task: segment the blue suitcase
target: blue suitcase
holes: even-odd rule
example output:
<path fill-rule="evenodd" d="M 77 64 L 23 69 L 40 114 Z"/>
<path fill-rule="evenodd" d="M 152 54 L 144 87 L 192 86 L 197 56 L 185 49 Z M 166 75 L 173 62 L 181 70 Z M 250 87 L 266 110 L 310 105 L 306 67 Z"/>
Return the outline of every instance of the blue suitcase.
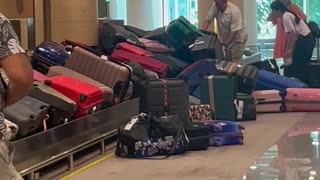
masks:
<path fill-rule="evenodd" d="M 192 95 L 199 86 L 204 76 L 213 75 L 218 75 L 220 74 L 215 65 L 216 64 L 215 60 L 211 59 L 205 59 L 198 61 L 189 66 L 176 77 L 183 80 L 187 83 L 189 90 L 189 94 Z M 200 97 L 200 92 L 198 92 L 196 96 L 196 97 Z"/>
<path fill-rule="evenodd" d="M 54 42 L 48 41 L 44 41 L 36 47 L 32 54 L 32 64 L 34 69 L 46 75 L 48 71 L 51 66 L 64 66 L 69 56 L 69 54 L 64 46 Z"/>
<path fill-rule="evenodd" d="M 210 122 L 206 123 L 210 128 L 211 135 L 210 136 L 210 145 L 213 146 L 217 146 L 236 145 L 241 145 L 244 143 L 244 139 L 243 130 L 246 128 L 241 124 L 236 122 L 228 121 L 208 121 Z"/>
<path fill-rule="evenodd" d="M 288 88 L 306 88 L 309 86 L 299 80 L 294 78 L 290 78 L 279 75 L 265 70 L 259 70 L 258 73 L 258 79 L 256 85 L 256 90 L 278 90 L 283 93 Z"/>

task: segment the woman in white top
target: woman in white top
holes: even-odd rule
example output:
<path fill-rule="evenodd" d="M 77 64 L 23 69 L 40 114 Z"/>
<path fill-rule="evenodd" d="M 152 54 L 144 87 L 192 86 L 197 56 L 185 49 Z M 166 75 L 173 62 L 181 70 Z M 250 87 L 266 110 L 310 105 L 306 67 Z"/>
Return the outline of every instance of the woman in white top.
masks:
<path fill-rule="evenodd" d="M 288 77 L 295 77 L 301 80 L 307 84 L 307 79 L 306 74 L 308 74 L 304 72 L 309 61 L 311 60 L 313 51 L 315 46 L 315 39 L 306 22 L 305 22 L 298 16 L 294 13 L 287 9 L 287 8 L 281 1 L 275 0 L 271 5 L 272 12 L 275 16 L 282 17 L 284 29 L 288 36 L 287 41 L 287 46 L 286 53 L 284 59 L 284 66 L 285 68 L 284 75 Z"/>

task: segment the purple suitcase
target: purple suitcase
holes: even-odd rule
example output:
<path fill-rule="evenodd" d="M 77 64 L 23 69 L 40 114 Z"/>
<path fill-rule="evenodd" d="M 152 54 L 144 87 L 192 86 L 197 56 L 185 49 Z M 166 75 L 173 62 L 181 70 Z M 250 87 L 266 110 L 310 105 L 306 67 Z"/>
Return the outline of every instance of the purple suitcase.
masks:
<path fill-rule="evenodd" d="M 202 59 L 204 60 L 200 60 L 194 63 L 189 66 L 176 77 L 183 80 L 187 83 L 189 89 L 189 93 L 191 96 L 200 84 L 204 76 L 213 75 L 219 75 L 220 73 L 216 68 L 215 63 L 216 65 L 216 61 L 212 59 Z"/>
<path fill-rule="evenodd" d="M 213 146 L 218 146 L 235 145 L 240 144 L 241 146 L 244 142 L 244 138 L 243 131 L 245 127 L 239 123 L 231 121 L 210 121 L 207 123 L 210 127 L 210 133 L 211 131 L 210 138 L 210 145 Z"/>

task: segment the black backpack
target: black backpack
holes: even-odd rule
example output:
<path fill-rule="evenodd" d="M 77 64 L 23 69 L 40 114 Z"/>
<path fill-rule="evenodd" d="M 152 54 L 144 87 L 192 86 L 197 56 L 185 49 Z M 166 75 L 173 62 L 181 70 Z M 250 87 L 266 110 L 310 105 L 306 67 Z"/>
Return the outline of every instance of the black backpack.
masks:
<path fill-rule="evenodd" d="M 312 33 L 316 38 L 320 38 L 320 31 L 319 26 L 316 22 L 312 21 L 309 21 L 307 24 L 309 28 Z"/>

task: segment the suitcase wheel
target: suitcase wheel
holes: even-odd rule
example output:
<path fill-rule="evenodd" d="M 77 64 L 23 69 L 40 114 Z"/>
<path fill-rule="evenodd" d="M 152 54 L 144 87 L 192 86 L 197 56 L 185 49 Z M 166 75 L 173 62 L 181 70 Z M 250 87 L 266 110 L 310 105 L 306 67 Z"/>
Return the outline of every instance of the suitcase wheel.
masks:
<path fill-rule="evenodd" d="M 45 80 L 44 83 L 45 85 L 50 86 L 52 85 L 52 82 L 49 80 Z"/>
<path fill-rule="evenodd" d="M 282 112 L 286 112 L 287 110 L 286 111 L 286 106 L 284 105 L 283 104 L 280 108 L 281 113 Z"/>
<path fill-rule="evenodd" d="M 87 95 L 84 94 L 80 94 L 79 102 L 82 103 L 84 103 L 87 99 Z"/>

